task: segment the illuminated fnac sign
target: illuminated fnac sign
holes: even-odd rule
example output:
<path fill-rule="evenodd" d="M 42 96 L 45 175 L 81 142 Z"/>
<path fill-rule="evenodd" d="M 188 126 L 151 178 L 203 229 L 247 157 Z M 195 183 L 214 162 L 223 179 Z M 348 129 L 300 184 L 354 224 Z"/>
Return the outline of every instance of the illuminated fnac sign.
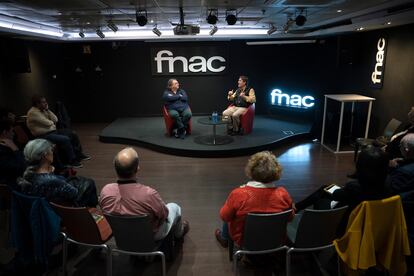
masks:
<path fill-rule="evenodd" d="M 283 106 L 301 108 L 308 108 L 313 107 L 315 103 L 313 102 L 315 101 L 314 97 L 308 95 L 304 96 L 302 96 L 295 94 L 290 95 L 286 93 L 284 93 L 279 89 L 273 89 L 271 93 L 271 101 L 272 105 L 276 105 Z"/>
<path fill-rule="evenodd" d="M 385 38 L 380 38 L 377 43 L 377 45 L 375 59 L 373 71 L 371 75 L 372 86 L 376 88 L 380 88 L 382 87 L 383 77 L 385 66 L 386 45 L 386 41 Z"/>

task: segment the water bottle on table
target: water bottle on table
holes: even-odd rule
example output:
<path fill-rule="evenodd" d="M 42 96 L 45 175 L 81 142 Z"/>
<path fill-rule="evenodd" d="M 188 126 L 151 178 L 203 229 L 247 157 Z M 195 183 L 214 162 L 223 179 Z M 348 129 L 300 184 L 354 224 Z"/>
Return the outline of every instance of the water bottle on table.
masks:
<path fill-rule="evenodd" d="M 218 114 L 215 110 L 212 114 L 212 121 L 213 123 L 217 123 L 218 121 Z"/>

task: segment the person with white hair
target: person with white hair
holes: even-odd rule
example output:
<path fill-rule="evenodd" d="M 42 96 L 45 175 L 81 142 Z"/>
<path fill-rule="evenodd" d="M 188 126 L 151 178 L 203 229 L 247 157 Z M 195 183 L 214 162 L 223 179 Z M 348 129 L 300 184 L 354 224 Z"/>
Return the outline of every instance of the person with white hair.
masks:
<path fill-rule="evenodd" d="M 25 171 L 22 178 L 18 178 L 18 183 L 23 193 L 33 196 L 44 197 L 49 201 L 61 204 L 78 206 L 95 207 L 98 201 L 96 191 L 95 183 L 90 179 L 79 177 L 70 179 L 66 179 L 62 176 L 54 174 L 53 157 L 53 153 L 55 146 L 49 141 L 45 139 L 35 139 L 28 142 L 24 149 L 24 155 L 28 166 Z"/>
<path fill-rule="evenodd" d="M 387 186 L 392 194 L 398 194 L 406 192 L 414 191 L 414 133 L 409 133 L 404 136 L 401 140 L 400 146 L 400 150 L 403 158 L 397 158 L 390 161 L 391 170 L 387 179 Z"/>

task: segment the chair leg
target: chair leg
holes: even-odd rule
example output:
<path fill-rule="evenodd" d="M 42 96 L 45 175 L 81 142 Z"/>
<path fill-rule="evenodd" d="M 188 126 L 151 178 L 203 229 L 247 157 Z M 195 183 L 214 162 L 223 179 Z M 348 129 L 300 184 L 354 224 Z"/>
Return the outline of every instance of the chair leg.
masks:
<path fill-rule="evenodd" d="M 229 260 L 230 262 L 233 261 L 234 244 L 234 243 L 232 239 L 229 239 L 228 242 L 228 250 Z"/>
<path fill-rule="evenodd" d="M 234 255 L 233 266 L 234 275 L 237 276 L 238 274 L 238 261 L 240 253 L 239 255 L 237 251 Z"/>
<path fill-rule="evenodd" d="M 112 254 L 111 250 L 107 245 L 103 245 L 103 247 L 101 247 L 105 250 L 106 256 L 106 267 L 107 271 L 106 274 L 107 276 L 111 276 L 112 274 Z"/>
<path fill-rule="evenodd" d="M 67 236 L 66 234 L 62 232 L 63 239 L 62 254 L 62 263 L 63 275 L 66 276 L 67 274 L 67 257 L 68 245 Z"/>
<path fill-rule="evenodd" d="M 290 276 L 291 274 L 291 254 L 290 249 L 289 249 L 286 254 L 286 276 Z"/>
<path fill-rule="evenodd" d="M 161 253 L 162 254 L 158 254 L 161 256 L 162 268 L 162 275 L 165 276 L 166 276 L 166 264 L 165 255 Z"/>

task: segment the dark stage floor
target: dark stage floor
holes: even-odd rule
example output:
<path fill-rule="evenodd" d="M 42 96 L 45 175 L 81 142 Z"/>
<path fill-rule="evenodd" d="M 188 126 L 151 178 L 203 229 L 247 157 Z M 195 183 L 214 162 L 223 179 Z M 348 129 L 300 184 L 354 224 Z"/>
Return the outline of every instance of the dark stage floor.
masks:
<path fill-rule="evenodd" d="M 106 127 L 100 134 L 100 141 L 110 143 L 124 143 L 142 146 L 156 151 L 183 156 L 212 157 L 225 156 L 237 156 L 250 154 L 259 150 L 272 149 L 276 146 L 286 141 L 309 134 L 311 127 L 311 122 L 303 122 L 296 120 L 283 120 L 268 116 L 261 116 L 255 115 L 254 128 L 252 134 L 241 136 L 233 136 L 234 141 L 228 144 L 222 145 L 202 145 L 194 141 L 196 137 L 213 133 L 213 127 L 209 125 L 201 125 L 197 120 L 203 116 L 194 116 L 192 119 L 192 134 L 183 140 L 172 137 L 164 136 L 165 127 L 163 117 L 119 118 Z M 217 125 L 217 135 L 224 135 L 226 131 L 226 125 Z"/>

